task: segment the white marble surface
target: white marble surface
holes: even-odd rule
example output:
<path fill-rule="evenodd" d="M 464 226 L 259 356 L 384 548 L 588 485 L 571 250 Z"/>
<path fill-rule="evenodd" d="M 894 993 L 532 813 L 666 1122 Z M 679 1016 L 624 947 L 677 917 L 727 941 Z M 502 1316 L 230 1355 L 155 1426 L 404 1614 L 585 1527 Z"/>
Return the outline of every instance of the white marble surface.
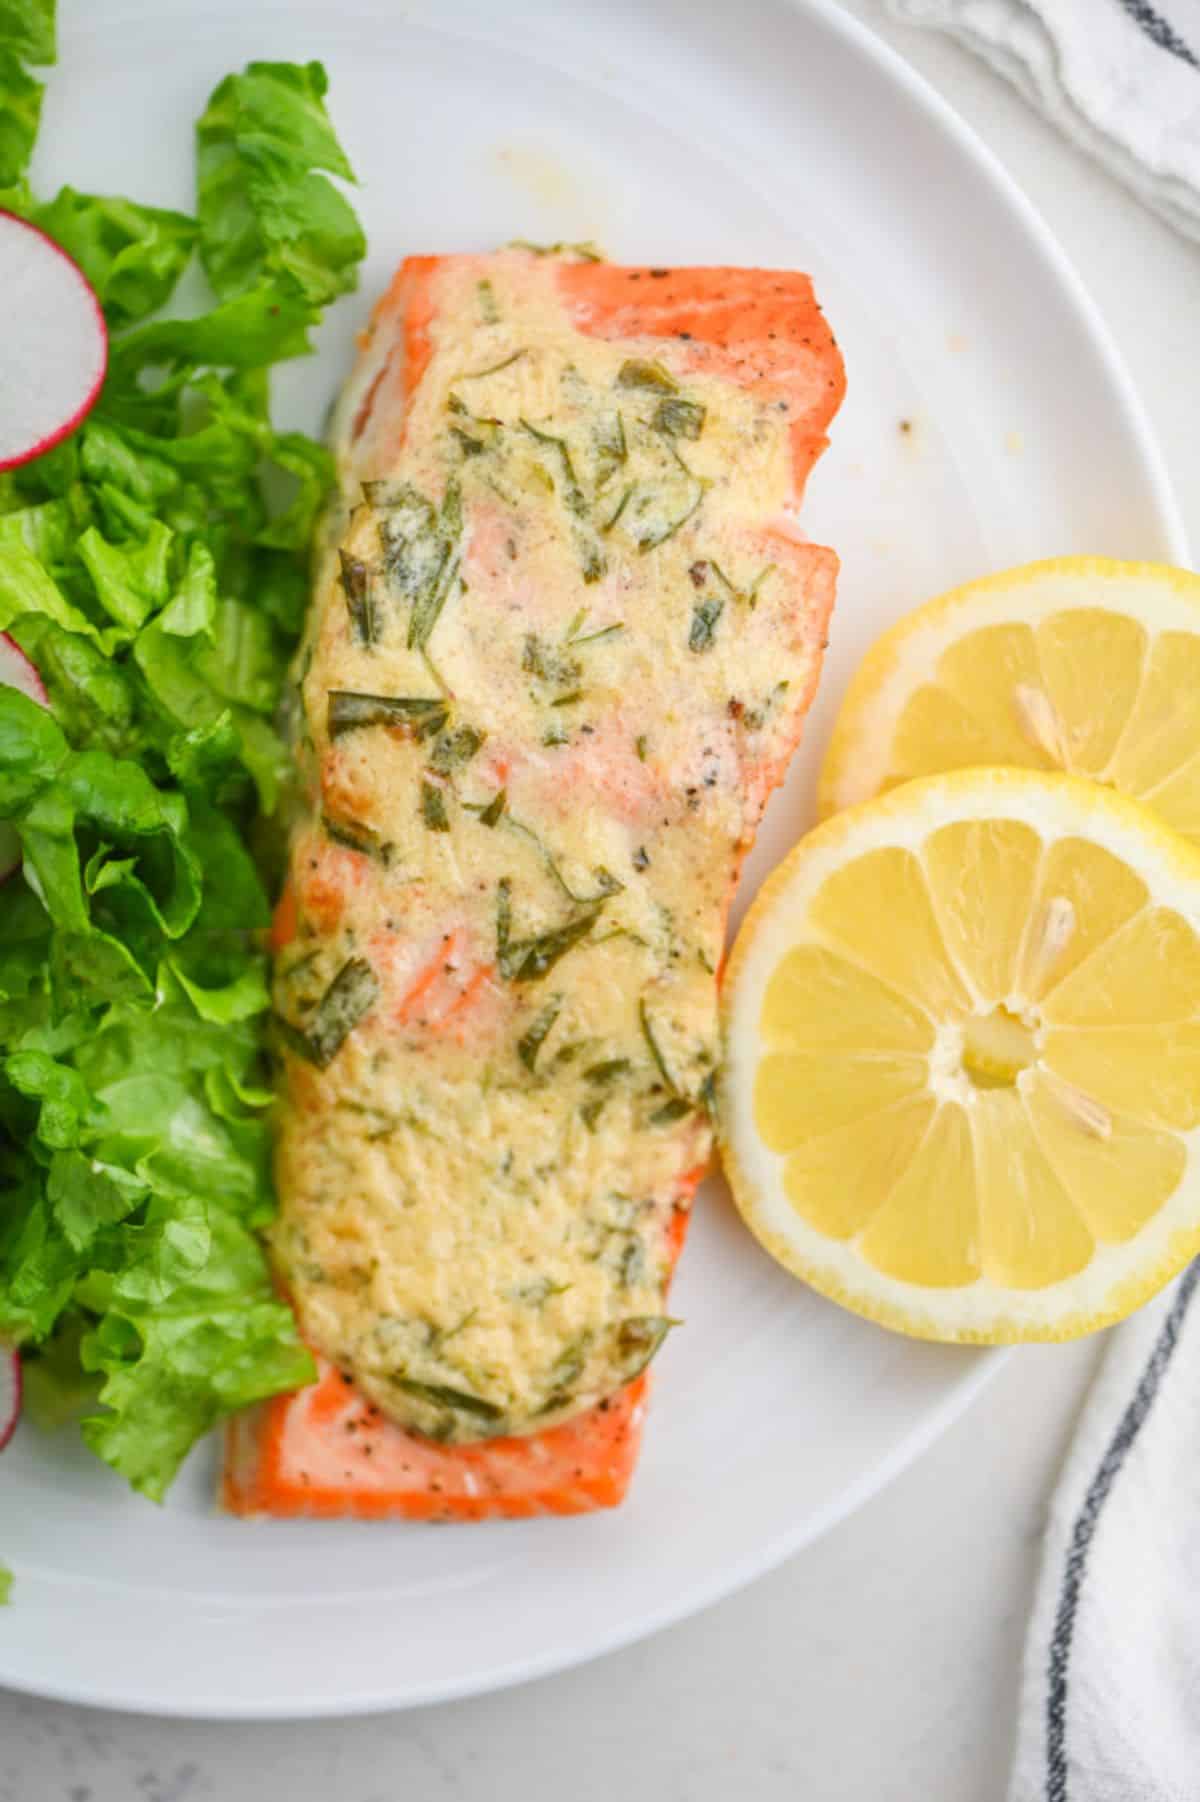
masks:
<path fill-rule="evenodd" d="M 1021 1642 L 1045 1502 L 1099 1347 L 1089 1344 L 1016 1353 L 980 1402 L 921 1463 L 815 1547 L 738 1597 L 651 1641 L 582 1670 L 497 1697 L 358 1722 L 265 1727 L 194 1725 L 106 1715 L 0 1694 L 0 1802 L 358 1802 L 614 1802 L 776 1802 L 910 1802 L 913 1797 L 1000 1802 L 1005 1790 Z M 1006 87 L 946 41 L 889 24 L 877 0 L 848 0 L 848 6 L 912 62 L 991 145 L 1050 222 L 1099 303 L 1139 385 L 1168 460 L 1194 545 L 1200 546 L 1200 434 L 1196 433 L 1194 361 L 1200 312 L 1200 247 L 1182 242 L 1052 134 Z"/>

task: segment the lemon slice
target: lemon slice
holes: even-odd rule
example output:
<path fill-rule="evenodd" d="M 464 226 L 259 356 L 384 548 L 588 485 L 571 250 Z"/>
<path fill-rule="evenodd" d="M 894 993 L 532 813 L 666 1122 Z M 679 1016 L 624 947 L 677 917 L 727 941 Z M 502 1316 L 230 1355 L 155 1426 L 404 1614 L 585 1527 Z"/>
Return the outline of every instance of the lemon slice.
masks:
<path fill-rule="evenodd" d="M 1073 1337 L 1123 1317 L 1166 1281 L 1200 1246 L 1200 852 L 1135 803 L 1095 784 L 1061 774 L 975 769 L 917 781 L 832 818 L 801 842 L 768 880 L 742 926 L 723 991 L 725 1066 L 719 1121 L 726 1169 L 743 1216 L 770 1253 L 826 1295 L 884 1324 L 921 1337 L 987 1343 Z"/>
<path fill-rule="evenodd" d="M 1003 765 L 1084 774 L 1143 801 L 1182 834 L 1200 844 L 1200 577 L 1165 566 L 1068 557 L 1018 568 L 959 588 L 919 608 L 876 642 L 855 675 L 838 719 L 821 778 L 819 806 L 822 817 L 918 776 L 977 765 Z"/>

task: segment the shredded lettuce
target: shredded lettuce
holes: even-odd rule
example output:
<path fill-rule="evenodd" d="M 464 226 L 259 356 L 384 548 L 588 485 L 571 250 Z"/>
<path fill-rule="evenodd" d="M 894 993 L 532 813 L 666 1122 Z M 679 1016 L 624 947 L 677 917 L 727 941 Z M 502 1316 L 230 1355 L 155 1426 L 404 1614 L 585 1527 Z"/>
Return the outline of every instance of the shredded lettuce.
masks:
<path fill-rule="evenodd" d="M 55 0 L 0 0 L 0 206 L 22 213 L 28 210 L 30 198 L 26 174 L 39 127 L 44 84 L 31 75 L 25 64 L 45 65 L 55 61 Z"/>
<path fill-rule="evenodd" d="M 213 290 L 226 300 L 266 282 L 292 290 L 310 304 L 321 306 L 353 286 L 366 243 L 352 207 L 320 170 L 354 179 L 325 112 L 326 75 L 320 64 L 252 63 L 242 75 L 231 75 L 216 88 L 197 126 L 200 254 Z"/>
<path fill-rule="evenodd" d="M 140 322 L 167 302 L 190 259 L 198 237 L 197 223 L 187 215 L 141 205 L 120 197 L 93 196 L 64 185 L 54 200 L 33 210 L 32 220 L 67 251 L 83 269 L 102 304 L 110 329 L 119 330 Z"/>
<path fill-rule="evenodd" d="M 43 89 L 26 67 L 54 60 L 54 0 L 0 0 L 0 204 L 16 205 L 79 260 L 99 294 L 111 333 L 109 377 L 91 418 L 56 450 L 0 480 L 0 622 L 42 672 L 50 709 L 0 688 L 0 813 L 19 833 L 23 868 L 0 888 L 0 1341 L 22 1348 L 32 1415 L 44 1423 L 80 1418 L 86 1443 L 144 1494 L 160 1499 L 193 1442 L 230 1411 L 312 1380 L 313 1363 L 272 1283 L 259 1235 L 273 1213 L 267 1116 L 272 1090 L 262 1031 L 269 997 L 262 936 L 278 842 L 270 820 L 289 769 L 274 723 L 305 603 L 307 545 L 333 475 L 328 451 L 301 433 L 277 431 L 270 416 L 269 366 L 305 352 L 323 306 L 354 286 L 365 242 L 352 208 L 329 178 L 354 179 L 326 113 L 321 65 L 253 64 L 219 84 L 197 126 L 197 217 L 67 187 L 40 204 L 26 186 Z M 157 317 L 197 253 L 214 298 L 197 318 Z"/>

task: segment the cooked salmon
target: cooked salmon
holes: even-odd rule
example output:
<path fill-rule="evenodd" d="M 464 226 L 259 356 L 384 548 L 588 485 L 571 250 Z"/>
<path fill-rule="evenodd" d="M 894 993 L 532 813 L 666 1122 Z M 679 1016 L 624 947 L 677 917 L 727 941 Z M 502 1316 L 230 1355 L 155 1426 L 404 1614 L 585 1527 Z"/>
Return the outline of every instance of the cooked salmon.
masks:
<path fill-rule="evenodd" d="M 323 1369 L 315 1388 L 268 1403 L 232 1427 L 223 1499 L 234 1512 L 464 1518 L 584 1510 L 620 1501 L 637 1457 L 647 1366 L 674 1325 L 665 1298 L 695 1185 L 709 1155 L 716 1072 L 716 989 L 729 897 L 771 787 L 782 777 L 815 688 L 836 577 L 834 553 L 803 539 L 795 510 L 844 388 L 840 357 L 805 276 L 750 270 L 643 270 L 516 250 L 486 256 L 408 259 L 376 312 L 337 419 L 340 490 L 298 674 L 298 746 L 304 790 L 275 931 L 277 1017 L 285 1075 L 278 1136 L 275 1265 Z"/>

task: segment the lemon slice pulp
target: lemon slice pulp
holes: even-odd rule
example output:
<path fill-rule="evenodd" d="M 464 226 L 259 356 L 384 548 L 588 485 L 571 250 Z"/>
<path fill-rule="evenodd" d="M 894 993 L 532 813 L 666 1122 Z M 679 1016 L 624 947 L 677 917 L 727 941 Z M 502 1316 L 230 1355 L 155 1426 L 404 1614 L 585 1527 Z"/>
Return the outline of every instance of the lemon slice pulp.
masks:
<path fill-rule="evenodd" d="M 883 1323 L 925 1337 L 980 1342 L 1075 1336 L 1120 1318 L 1165 1282 L 1200 1244 L 1200 853 L 1120 794 L 1068 776 L 1018 770 L 966 770 L 914 782 L 829 820 L 795 848 L 761 891 L 741 930 L 724 987 L 725 1070 L 719 1119 L 726 1166 L 741 1211 L 769 1251 L 824 1293 Z"/>
<path fill-rule="evenodd" d="M 1143 801 L 1178 831 L 1200 844 L 1200 577 L 1170 567 L 1091 558 L 1066 558 L 1027 565 L 959 588 L 919 608 L 875 642 L 849 687 L 822 771 L 819 808 L 823 817 L 914 777 L 970 766 L 999 765 L 1083 774 Z"/>

